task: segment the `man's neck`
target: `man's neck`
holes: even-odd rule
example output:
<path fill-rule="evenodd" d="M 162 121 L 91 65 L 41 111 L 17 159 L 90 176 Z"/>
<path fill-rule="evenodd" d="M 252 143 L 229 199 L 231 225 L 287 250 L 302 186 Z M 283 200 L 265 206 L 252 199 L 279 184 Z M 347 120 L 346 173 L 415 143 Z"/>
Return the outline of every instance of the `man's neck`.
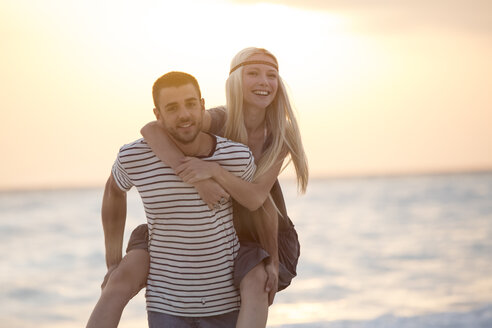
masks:
<path fill-rule="evenodd" d="M 212 136 L 204 132 L 200 132 L 195 139 L 195 140 L 189 143 L 185 144 L 175 141 L 177 147 L 185 154 L 183 155 L 193 157 L 200 156 L 207 156 L 212 150 L 213 145 L 213 141 Z"/>

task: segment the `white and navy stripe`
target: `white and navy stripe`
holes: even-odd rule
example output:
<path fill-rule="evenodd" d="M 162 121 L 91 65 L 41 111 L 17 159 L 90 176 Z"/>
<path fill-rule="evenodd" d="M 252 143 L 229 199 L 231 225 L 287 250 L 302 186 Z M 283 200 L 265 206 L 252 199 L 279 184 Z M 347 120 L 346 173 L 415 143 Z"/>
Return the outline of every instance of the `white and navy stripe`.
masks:
<path fill-rule="evenodd" d="M 151 258 L 146 297 L 148 310 L 183 316 L 209 316 L 222 314 L 238 309 L 240 302 L 238 290 L 233 286 L 233 270 L 234 260 L 239 249 L 239 243 L 234 229 L 232 217 L 232 205 L 230 201 L 217 210 L 210 210 L 192 185 L 184 183 L 171 168 L 158 159 L 144 140 L 140 139 L 121 148 L 113 168 L 113 175 L 121 190 L 129 190 L 133 185 L 137 188 L 141 196 L 146 213 L 149 230 L 149 250 Z M 215 151 L 203 160 L 216 162 L 234 174 L 251 182 L 255 168 L 253 156 L 247 147 L 218 136 Z"/>

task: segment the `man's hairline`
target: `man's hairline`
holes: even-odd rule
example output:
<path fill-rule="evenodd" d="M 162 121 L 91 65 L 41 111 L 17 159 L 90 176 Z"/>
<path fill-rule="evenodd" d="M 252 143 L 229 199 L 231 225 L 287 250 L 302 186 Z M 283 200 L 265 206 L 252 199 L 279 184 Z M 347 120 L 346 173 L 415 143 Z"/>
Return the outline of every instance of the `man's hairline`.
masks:
<path fill-rule="evenodd" d="M 196 96 L 193 97 L 193 99 L 196 99 L 201 104 L 203 97 L 201 97 L 201 93 L 194 84 L 195 83 L 189 82 L 184 84 L 176 86 L 169 86 L 163 87 L 159 89 L 159 98 L 162 91 L 162 90 L 172 88 L 178 88 L 184 86 L 191 85 L 195 91 L 196 92 Z M 157 107 L 157 109 L 160 113 L 161 111 L 161 104 L 159 103 Z M 190 99 L 192 98 L 186 98 L 185 101 Z M 166 106 L 169 105 L 168 103 Z"/>

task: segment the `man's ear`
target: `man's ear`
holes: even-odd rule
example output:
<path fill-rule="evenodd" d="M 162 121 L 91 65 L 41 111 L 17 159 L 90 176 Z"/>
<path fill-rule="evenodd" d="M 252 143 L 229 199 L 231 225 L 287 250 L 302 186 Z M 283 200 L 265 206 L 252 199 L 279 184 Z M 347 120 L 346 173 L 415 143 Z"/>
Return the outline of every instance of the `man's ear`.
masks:
<path fill-rule="evenodd" d="M 205 110 L 205 102 L 204 98 L 201 98 L 200 102 L 202 107 L 202 110 Z"/>
<path fill-rule="evenodd" d="M 158 121 L 160 120 L 160 112 L 157 108 L 153 108 L 153 111 L 155 116 Z"/>

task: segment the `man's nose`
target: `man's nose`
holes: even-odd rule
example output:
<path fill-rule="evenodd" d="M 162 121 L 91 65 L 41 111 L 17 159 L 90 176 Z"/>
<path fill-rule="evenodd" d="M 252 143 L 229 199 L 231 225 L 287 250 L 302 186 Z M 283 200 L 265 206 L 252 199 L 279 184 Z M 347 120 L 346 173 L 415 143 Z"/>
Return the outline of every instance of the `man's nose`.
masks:
<path fill-rule="evenodd" d="M 189 110 L 185 107 L 187 106 L 181 106 L 178 115 L 179 113 L 179 119 L 188 119 L 190 117 L 190 113 Z"/>

